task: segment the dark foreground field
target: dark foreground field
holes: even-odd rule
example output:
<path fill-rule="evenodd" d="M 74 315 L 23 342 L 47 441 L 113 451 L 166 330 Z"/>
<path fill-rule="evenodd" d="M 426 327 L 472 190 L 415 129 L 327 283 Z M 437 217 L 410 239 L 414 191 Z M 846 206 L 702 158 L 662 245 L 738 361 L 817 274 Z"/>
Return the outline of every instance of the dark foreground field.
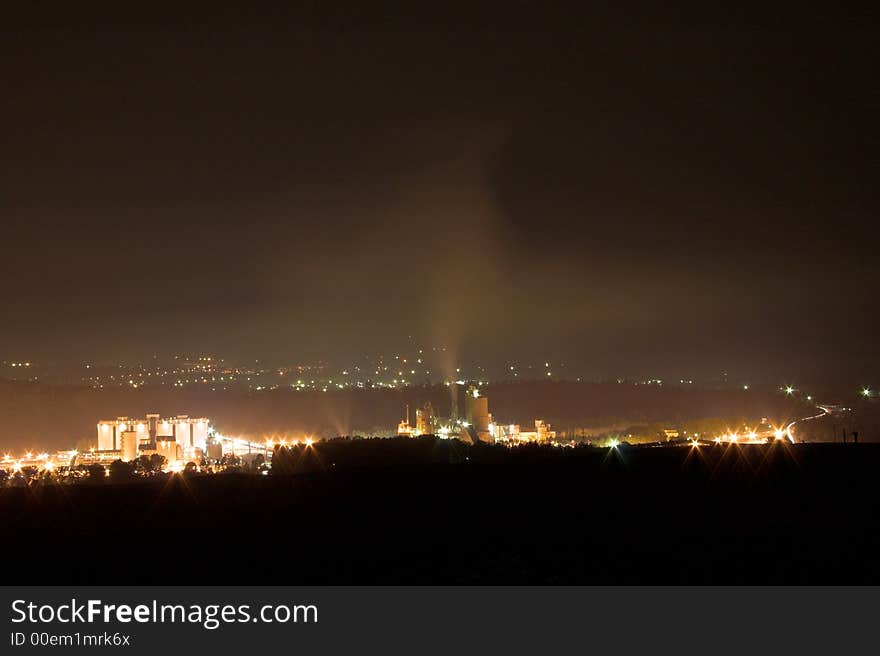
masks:
<path fill-rule="evenodd" d="M 428 441 L 409 447 L 395 441 L 318 446 L 305 472 L 288 476 L 228 475 L 132 483 L 0 490 L 5 582 L 9 584 L 335 584 L 854 583 L 880 583 L 880 518 L 876 472 L 880 466 L 880 445 L 822 445 L 623 449 L 619 450 L 472 449 Z M 358 448 L 369 466 L 351 467 Z"/>

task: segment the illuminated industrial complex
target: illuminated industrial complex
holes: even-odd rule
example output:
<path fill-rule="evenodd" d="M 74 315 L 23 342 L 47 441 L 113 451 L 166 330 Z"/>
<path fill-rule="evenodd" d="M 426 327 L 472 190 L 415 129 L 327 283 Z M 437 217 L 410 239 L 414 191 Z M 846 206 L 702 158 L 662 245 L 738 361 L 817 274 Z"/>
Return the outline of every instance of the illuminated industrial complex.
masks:
<path fill-rule="evenodd" d="M 158 454 L 164 457 L 168 463 L 174 463 L 180 460 L 192 460 L 207 455 L 209 431 L 209 420 L 205 418 L 191 418 L 185 414 L 170 418 L 161 418 L 159 414 L 149 414 L 143 419 L 137 420 L 119 416 L 116 420 L 102 420 L 97 425 L 97 455 L 115 460 L 131 461 L 142 455 Z"/>
<path fill-rule="evenodd" d="M 57 451 L 53 453 L 30 451 L 15 459 L 8 453 L 0 457 L 0 468 L 15 473 L 30 468 L 49 472 L 95 464 L 107 466 L 116 461 L 131 462 L 141 457 L 159 456 L 163 467 L 171 471 L 181 471 L 185 463 L 219 462 L 227 455 L 247 461 L 261 454 L 267 461 L 271 456 L 271 445 L 223 435 L 212 429 L 209 418 L 180 415 L 164 418 L 159 414 L 148 414 L 143 418 L 137 419 L 121 416 L 113 420 L 101 420 L 96 425 L 97 437 L 96 446 L 84 451 L 74 449 Z"/>
<path fill-rule="evenodd" d="M 408 405 L 405 417 L 398 425 L 397 434 L 402 436 L 417 437 L 424 435 L 436 435 L 442 438 L 456 438 L 471 444 L 479 443 L 504 444 L 531 442 L 552 442 L 556 437 L 555 431 L 550 430 L 551 426 L 540 419 L 534 420 L 534 430 L 523 430 L 519 424 L 501 424 L 496 422 L 489 411 L 488 397 L 481 395 L 478 387 L 470 384 L 465 395 L 463 418 L 458 416 L 457 388 L 453 388 L 450 415 L 447 419 L 437 418 L 432 405 L 428 403 L 416 410 L 415 425 L 410 424 Z"/>

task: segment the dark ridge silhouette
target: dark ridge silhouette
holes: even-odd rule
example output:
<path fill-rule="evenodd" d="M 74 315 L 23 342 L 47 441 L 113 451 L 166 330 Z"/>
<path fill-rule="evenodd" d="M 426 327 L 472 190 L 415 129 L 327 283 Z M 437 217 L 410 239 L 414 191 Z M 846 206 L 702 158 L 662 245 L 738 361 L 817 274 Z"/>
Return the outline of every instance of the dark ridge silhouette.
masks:
<path fill-rule="evenodd" d="M 880 460 L 880 446 L 830 444 L 596 449 L 498 448 L 425 438 L 417 440 L 338 440 L 290 450 L 290 460 L 272 475 L 165 476 L 115 483 L 111 479 L 71 486 L 6 487 L 0 490 L 0 524 L 3 528 L 8 584 L 172 584 L 184 570 L 189 584 L 661 584 L 665 583 L 760 584 L 880 583 L 875 473 Z"/>

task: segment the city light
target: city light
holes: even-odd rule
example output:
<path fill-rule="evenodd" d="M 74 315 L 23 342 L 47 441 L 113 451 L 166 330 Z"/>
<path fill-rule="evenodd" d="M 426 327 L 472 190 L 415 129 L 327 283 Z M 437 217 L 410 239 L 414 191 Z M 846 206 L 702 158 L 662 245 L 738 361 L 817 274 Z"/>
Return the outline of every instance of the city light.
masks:
<path fill-rule="evenodd" d="M 867 398 L 871 396 L 871 390 L 868 388 L 863 388 L 861 391 L 861 395 Z"/>
<path fill-rule="evenodd" d="M 609 444 L 612 449 L 616 449 L 619 445 L 619 443 L 620 443 L 618 439 L 614 438 L 615 439 L 610 440 Z"/>
<path fill-rule="evenodd" d="M 784 390 L 787 395 L 791 395 L 795 392 L 795 388 L 791 386 L 786 386 Z"/>

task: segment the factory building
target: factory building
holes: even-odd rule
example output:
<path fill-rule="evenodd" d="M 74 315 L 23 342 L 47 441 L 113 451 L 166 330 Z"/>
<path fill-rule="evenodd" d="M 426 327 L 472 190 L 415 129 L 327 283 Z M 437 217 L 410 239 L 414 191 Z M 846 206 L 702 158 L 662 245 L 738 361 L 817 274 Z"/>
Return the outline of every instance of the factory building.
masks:
<path fill-rule="evenodd" d="M 150 445 L 143 445 L 139 451 L 139 455 L 150 455 L 157 454 L 164 457 L 169 465 L 181 460 L 186 459 L 193 459 L 199 455 L 193 451 L 189 456 L 185 455 L 183 450 L 177 442 L 169 439 L 159 439 L 151 448 Z"/>
<path fill-rule="evenodd" d="M 423 407 L 416 410 L 416 420 L 415 435 L 431 435 L 435 433 L 436 427 L 436 416 L 432 404 L 428 401 Z"/>
<path fill-rule="evenodd" d="M 512 444 L 526 442 L 553 442 L 556 438 L 556 432 L 542 419 L 534 420 L 534 430 L 523 430 L 519 424 L 496 424 L 489 410 L 488 397 L 482 396 L 478 387 L 471 385 L 467 388 L 464 400 L 464 415 L 461 419 L 457 415 L 458 404 L 456 400 L 457 394 L 452 396 L 451 416 L 445 419 L 437 417 L 431 404 L 427 403 L 416 411 L 416 422 L 414 427 L 410 422 L 409 405 L 406 410 L 406 418 L 398 422 L 397 435 L 412 437 L 423 435 L 436 435 L 442 438 L 456 438 L 471 444 L 486 443 L 497 443 Z"/>
<path fill-rule="evenodd" d="M 409 419 L 409 404 L 406 407 L 406 418 L 401 420 L 398 425 L 397 432 L 398 435 L 403 436 L 410 437 L 414 436 L 414 429 L 411 425 Z"/>
<path fill-rule="evenodd" d="M 207 447 L 209 420 L 205 418 L 191 418 L 187 415 L 179 415 L 169 418 L 163 418 L 158 414 L 148 414 L 145 418 L 136 420 L 123 416 L 113 420 L 102 420 L 97 425 L 98 453 L 118 453 L 120 459 L 127 461 L 135 459 L 139 455 L 157 453 L 166 457 L 169 463 L 182 459 L 194 458 L 204 453 Z"/>
<path fill-rule="evenodd" d="M 556 432 L 551 430 L 551 426 L 539 419 L 534 422 L 535 430 L 522 430 L 520 425 L 516 424 L 512 424 L 504 426 L 493 426 L 493 433 L 496 439 L 500 441 L 525 442 L 543 442 L 556 439 Z"/>
<path fill-rule="evenodd" d="M 424 435 L 431 435 L 435 433 L 437 426 L 437 418 L 431 403 L 427 402 L 420 408 L 416 409 L 415 417 L 416 421 L 414 426 L 410 424 L 409 404 L 406 408 L 406 417 L 399 422 L 397 430 L 398 435 L 410 437 L 416 437 Z"/>
<path fill-rule="evenodd" d="M 137 432 L 133 430 L 129 430 L 121 433 L 120 449 L 121 453 L 120 460 L 127 461 L 135 460 L 138 456 L 139 441 Z"/>
<path fill-rule="evenodd" d="M 98 423 L 97 430 L 97 439 L 98 451 L 120 451 L 122 448 L 123 434 L 127 432 L 134 432 L 138 435 L 146 438 L 148 434 L 144 423 L 131 421 L 126 417 L 119 417 L 115 420 L 105 420 Z"/>
<path fill-rule="evenodd" d="M 479 389 L 471 384 L 468 389 L 465 398 L 465 415 L 463 424 L 462 439 L 468 441 L 495 442 L 490 430 L 492 423 L 492 416 L 488 410 L 488 397 L 480 396 Z"/>

